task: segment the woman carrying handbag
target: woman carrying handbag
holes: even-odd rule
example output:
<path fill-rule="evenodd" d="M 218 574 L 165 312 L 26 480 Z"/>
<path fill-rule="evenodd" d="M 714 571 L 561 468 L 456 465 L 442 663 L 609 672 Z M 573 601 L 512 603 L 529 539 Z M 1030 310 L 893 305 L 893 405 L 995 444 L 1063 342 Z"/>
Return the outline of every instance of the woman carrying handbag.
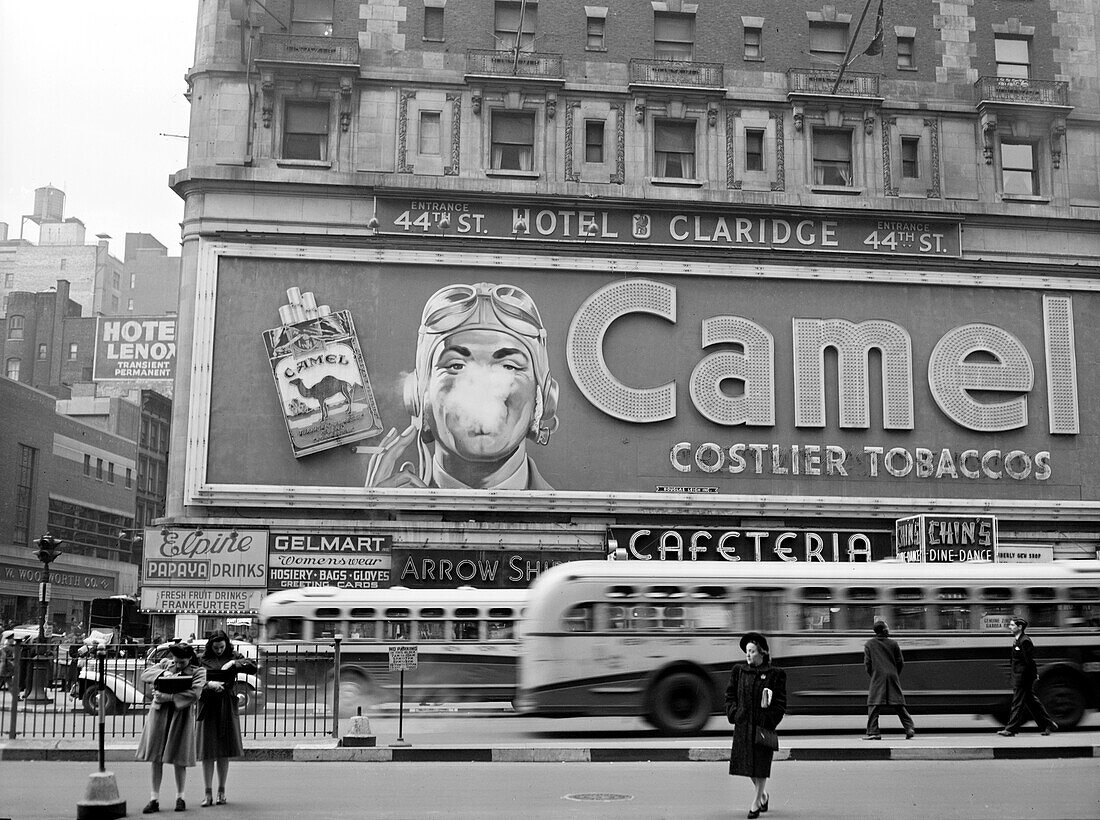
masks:
<path fill-rule="evenodd" d="M 208 636 L 201 662 L 208 676 L 200 704 L 200 719 L 197 738 L 197 757 L 202 761 L 205 791 L 201 806 L 224 805 L 226 801 L 225 791 L 230 759 L 243 757 L 243 749 L 235 688 L 237 674 L 256 674 L 257 664 L 236 652 L 225 630 L 219 630 Z M 215 767 L 218 775 L 218 788 L 216 801 L 212 792 Z"/>
<path fill-rule="evenodd" d="M 785 713 L 787 700 L 785 671 L 772 664 L 767 640 L 759 632 L 748 632 L 740 639 L 740 648 L 746 655 L 746 662 L 734 665 L 726 692 L 726 713 L 728 721 L 734 726 L 729 771 L 730 775 L 750 777 L 754 785 L 755 793 L 747 818 L 758 818 L 762 812 L 768 812 L 770 797 L 766 789 L 774 752 L 778 747 L 778 740 L 775 730 Z"/>

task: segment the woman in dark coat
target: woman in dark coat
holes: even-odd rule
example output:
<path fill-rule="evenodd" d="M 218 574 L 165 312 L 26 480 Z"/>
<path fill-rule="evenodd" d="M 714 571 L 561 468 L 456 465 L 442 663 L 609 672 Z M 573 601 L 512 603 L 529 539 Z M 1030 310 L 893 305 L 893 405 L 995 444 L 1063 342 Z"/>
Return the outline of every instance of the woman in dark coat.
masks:
<path fill-rule="evenodd" d="M 203 807 L 215 804 L 212 791 L 214 770 L 216 764 L 219 780 L 216 804 L 226 804 L 225 789 L 230 759 L 243 756 L 236 692 L 236 677 L 237 673 L 256 674 L 257 664 L 235 651 L 227 634 L 220 630 L 209 635 L 201 662 L 207 673 L 207 681 L 202 695 L 201 718 L 198 727 L 197 757 L 202 760 L 205 788 Z"/>
<path fill-rule="evenodd" d="M 787 700 L 785 671 L 771 664 L 768 643 L 761 633 L 749 632 L 741 638 L 740 647 L 746 654 L 746 662 L 734 665 L 726 692 L 726 713 L 728 720 L 734 727 L 729 771 L 731 775 L 750 777 L 756 790 L 747 818 L 757 818 L 762 811 L 767 813 L 770 796 L 766 791 L 766 782 L 771 773 L 773 751 L 757 742 L 758 728 L 775 730 L 785 714 Z"/>
<path fill-rule="evenodd" d="M 196 765 L 194 704 L 198 701 L 206 681 L 205 670 L 199 665 L 193 648 L 187 644 L 179 643 L 169 647 L 169 657 L 142 672 L 141 681 L 154 683 L 154 694 L 135 759 L 152 762 L 152 796 L 142 813 L 154 813 L 159 811 L 159 794 L 165 762 L 173 765 L 177 788 L 176 811 L 185 811 L 184 791 L 187 768 Z M 171 693 L 159 691 L 155 680 L 169 673 L 181 676 L 190 676 L 190 687 L 182 691 Z"/>

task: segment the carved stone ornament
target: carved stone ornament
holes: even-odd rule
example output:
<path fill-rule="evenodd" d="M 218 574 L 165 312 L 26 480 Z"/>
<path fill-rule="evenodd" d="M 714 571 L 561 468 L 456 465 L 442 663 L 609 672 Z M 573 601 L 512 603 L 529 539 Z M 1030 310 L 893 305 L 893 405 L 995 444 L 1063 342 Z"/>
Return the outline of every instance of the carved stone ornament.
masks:
<path fill-rule="evenodd" d="M 1060 117 L 1054 120 L 1051 126 L 1050 135 L 1050 146 L 1052 165 L 1054 169 L 1060 169 L 1064 140 L 1066 129 L 1066 123 L 1064 118 Z"/>
<path fill-rule="evenodd" d="M 261 113 L 264 128 L 270 128 L 273 115 L 275 83 L 273 74 L 266 72 L 261 75 L 262 104 Z"/>
<path fill-rule="evenodd" d="M 865 109 L 863 119 L 865 134 L 868 135 L 873 135 L 874 130 L 875 118 L 874 110 L 869 109 Z"/>
<path fill-rule="evenodd" d="M 557 100 L 553 94 L 548 94 L 546 101 L 546 115 L 548 120 L 553 120 L 556 114 Z"/>
<path fill-rule="evenodd" d="M 796 104 L 793 108 L 793 121 L 794 127 L 797 132 L 802 132 L 804 127 L 804 108 L 800 105 Z"/>
<path fill-rule="evenodd" d="M 982 116 L 981 126 L 984 158 L 987 165 L 993 165 L 994 152 L 996 140 L 997 126 L 997 117 L 989 113 Z"/>
<path fill-rule="evenodd" d="M 637 122 L 644 122 L 646 110 L 646 102 L 644 98 L 635 100 L 635 118 Z"/>
<path fill-rule="evenodd" d="M 482 108 L 482 97 L 480 93 L 476 92 L 471 95 L 471 109 L 474 115 L 480 116 Z"/>
<path fill-rule="evenodd" d="M 712 106 L 707 109 L 707 117 L 708 127 L 716 127 L 718 118 L 718 112 L 717 108 Z"/>

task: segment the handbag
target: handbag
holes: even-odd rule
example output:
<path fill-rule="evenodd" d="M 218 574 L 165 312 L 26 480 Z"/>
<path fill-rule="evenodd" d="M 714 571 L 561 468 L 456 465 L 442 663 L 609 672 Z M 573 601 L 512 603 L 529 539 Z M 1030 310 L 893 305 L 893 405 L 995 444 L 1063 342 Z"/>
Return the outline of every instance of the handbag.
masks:
<path fill-rule="evenodd" d="M 755 744 L 774 751 L 779 749 L 779 741 L 777 733 L 773 730 L 762 727 L 758 727 L 756 731 Z"/>

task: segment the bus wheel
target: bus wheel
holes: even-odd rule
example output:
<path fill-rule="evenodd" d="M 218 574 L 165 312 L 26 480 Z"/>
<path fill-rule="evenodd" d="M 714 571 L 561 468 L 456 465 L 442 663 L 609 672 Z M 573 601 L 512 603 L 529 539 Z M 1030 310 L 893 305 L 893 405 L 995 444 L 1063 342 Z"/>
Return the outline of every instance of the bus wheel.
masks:
<path fill-rule="evenodd" d="M 91 715 L 98 715 L 100 689 L 96 686 L 90 684 L 85 691 L 82 701 L 84 712 Z M 102 692 L 105 714 L 112 715 L 122 714 L 125 710 L 125 706 L 110 689 L 104 688 Z"/>
<path fill-rule="evenodd" d="M 356 715 L 356 707 L 373 705 L 377 700 L 375 690 L 368 679 L 357 675 L 340 677 L 340 705 L 341 717 L 348 717 Z"/>
<path fill-rule="evenodd" d="M 261 710 L 262 704 L 262 697 L 251 684 L 237 682 L 235 689 L 235 695 L 238 707 L 238 712 L 242 714 L 253 714 Z"/>
<path fill-rule="evenodd" d="M 678 735 L 695 733 L 702 729 L 710 718 L 711 710 L 711 697 L 708 683 L 696 674 L 688 672 L 676 672 L 659 679 L 651 688 L 649 720 L 656 728 L 665 734 Z"/>
<path fill-rule="evenodd" d="M 1083 717 L 1086 709 L 1086 699 L 1079 686 L 1066 677 L 1055 677 L 1040 684 L 1039 695 L 1041 701 L 1060 728 L 1071 728 L 1077 725 Z"/>

